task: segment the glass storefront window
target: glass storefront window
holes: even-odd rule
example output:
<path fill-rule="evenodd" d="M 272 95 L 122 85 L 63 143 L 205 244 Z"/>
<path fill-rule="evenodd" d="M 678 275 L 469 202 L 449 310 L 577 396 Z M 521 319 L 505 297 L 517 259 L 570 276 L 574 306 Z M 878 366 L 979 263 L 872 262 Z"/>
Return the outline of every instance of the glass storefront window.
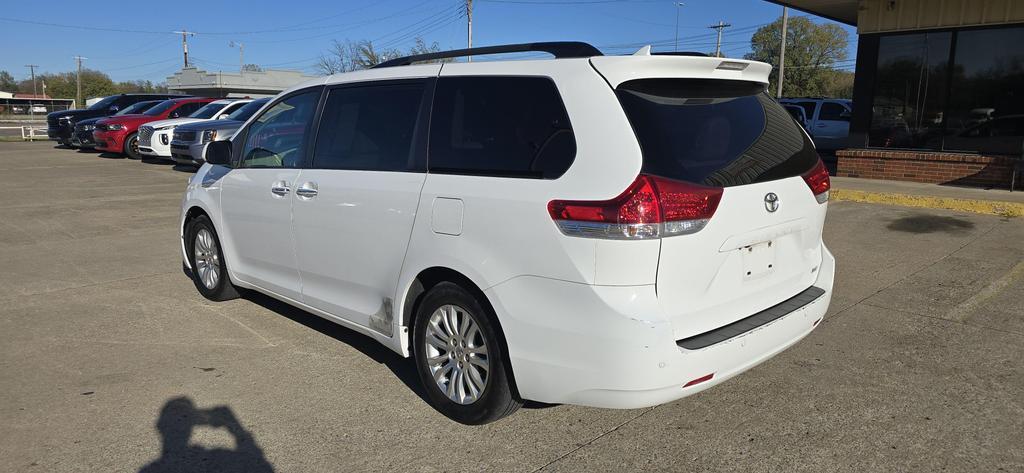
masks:
<path fill-rule="evenodd" d="M 1024 133 L 1020 124 L 1024 115 L 1024 36 L 1024 27 L 966 30 L 957 33 L 954 68 L 951 80 L 944 149 L 1006 154 L 1020 154 Z"/>
<path fill-rule="evenodd" d="M 961 151 L 1020 155 L 1024 144 L 1024 58 L 1024 27 L 1015 26 L 879 36 L 870 122 L 868 126 L 868 146 L 877 147 Z M 871 74 L 869 65 L 864 72 Z"/>
<path fill-rule="evenodd" d="M 875 90 L 868 146 L 904 148 L 938 148 L 941 144 L 945 103 L 949 54 L 952 32 L 886 36 L 880 39 Z"/>

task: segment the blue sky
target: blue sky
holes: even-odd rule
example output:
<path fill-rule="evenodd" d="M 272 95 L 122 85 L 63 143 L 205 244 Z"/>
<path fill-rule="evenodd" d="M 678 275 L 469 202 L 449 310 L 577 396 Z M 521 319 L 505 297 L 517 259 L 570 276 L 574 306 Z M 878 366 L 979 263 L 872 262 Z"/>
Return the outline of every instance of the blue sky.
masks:
<path fill-rule="evenodd" d="M 417 35 L 446 49 L 466 46 L 466 21 L 463 11 L 464 0 L 407 1 L 403 0 L 253 0 L 241 2 L 180 0 L 166 3 L 132 3 L 127 7 L 88 8 L 96 2 L 49 2 L 46 8 L 4 9 L 0 14 L 0 67 L 19 79 L 28 78 L 27 64 L 39 64 L 38 72 L 73 71 L 75 54 L 87 57 L 83 66 L 107 72 L 115 81 L 141 79 L 161 82 L 182 66 L 181 37 L 169 32 L 184 29 L 198 33 L 189 39 L 190 60 L 205 70 L 237 71 L 239 49 L 228 46 L 232 41 L 244 44 L 246 62 L 272 68 L 313 70 L 316 58 L 329 48 L 332 40 L 371 40 L 379 46 L 407 49 Z M 474 45 L 559 40 L 586 40 L 609 54 L 631 53 L 643 44 L 655 43 L 655 50 L 673 50 L 677 7 L 679 14 L 679 50 L 713 51 L 715 38 L 708 26 L 721 20 L 734 25 L 724 31 L 722 48 L 727 56 L 739 57 L 749 50 L 749 38 L 756 28 L 779 17 L 782 7 L 762 0 L 683 0 L 683 8 L 668 0 L 474 0 Z M 852 27 L 842 25 L 850 34 L 849 70 L 855 57 L 856 33 Z M 790 15 L 806 15 L 793 10 Z"/>

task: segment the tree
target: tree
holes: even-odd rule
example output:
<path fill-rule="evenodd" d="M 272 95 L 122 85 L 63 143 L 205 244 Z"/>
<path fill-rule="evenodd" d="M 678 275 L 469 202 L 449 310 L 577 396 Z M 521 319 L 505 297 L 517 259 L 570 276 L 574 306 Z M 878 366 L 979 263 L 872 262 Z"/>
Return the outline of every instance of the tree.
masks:
<path fill-rule="evenodd" d="M 251 64 L 245 64 L 243 67 L 243 71 L 246 72 L 263 72 L 263 68 L 257 64 L 253 64 L 249 63 Z"/>
<path fill-rule="evenodd" d="M 8 71 L 4 70 L 0 70 L 0 91 L 12 92 L 12 93 L 18 90 L 18 83 Z"/>
<path fill-rule="evenodd" d="M 315 67 L 320 74 L 327 75 L 369 68 L 387 60 L 403 56 L 400 50 L 394 49 L 379 49 L 370 41 L 366 40 L 342 42 L 335 40 L 329 50 L 321 55 Z M 417 37 L 409 51 L 408 55 L 423 54 L 441 51 L 436 41 L 428 45 L 421 37 Z"/>
<path fill-rule="evenodd" d="M 848 33 L 837 25 L 829 24 L 816 24 L 805 17 L 790 17 L 787 29 L 783 96 L 825 96 L 838 90 L 833 83 L 837 78 L 836 63 L 847 59 Z M 744 58 L 765 62 L 774 66 L 770 76 L 769 92 L 777 90 L 778 70 L 778 62 L 781 40 L 781 17 L 774 22 L 758 29 L 751 38 L 751 51 Z"/>

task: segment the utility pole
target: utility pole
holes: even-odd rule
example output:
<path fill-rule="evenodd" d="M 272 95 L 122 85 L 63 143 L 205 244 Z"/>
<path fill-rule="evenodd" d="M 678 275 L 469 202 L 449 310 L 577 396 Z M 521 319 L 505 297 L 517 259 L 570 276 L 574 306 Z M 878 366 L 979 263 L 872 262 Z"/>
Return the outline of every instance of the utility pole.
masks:
<path fill-rule="evenodd" d="M 473 7 L 472 0 L 466 0 L 467 26 L 467 47 L 472 49 L 472 25 Z M 472 54 L 467 58 L 469 62 L 472 62 Z"/>
<path fill-rule="evenodd" d="M 676 17 L 675 32 L 675 36 L 674 51 L 678 51 L 679 35 L 679 12 L 680 8 L 686 5 L 682 2 L 675 2 L 676 10 Z"/>
<path fill-rule="evenodd" d="M 184 59 L 184 68 L 189 68 L 188 57 L 187 36 L 193 36 L 197 33 L 188 31 L 184 29 L 180 31 L 174 31 L 171 33 L 177 34 L 181 34 L 182 36 L 183 53 Z"/>
<path fill-rule="evenodd" d="M 721 57 L 721 45 L 722 33 L 724 28 L 731 27 L 732 25 L 721 21 L 716 25 L 709 26 L 710 29 L 717 29 L 717 41 L 716 48 L 715 57 Z"/>
<path fill-rule="evenodd" d="M 30 68 L 31 74 L 31 78 L 33 86 L 33 95 L 37 94 L 35 75 L 34 72 L 35 68 L 39 67 L 38 65 L 34 65 L 30 64 L 31 65 L 26 65 L 24 66 Z"/>
<path fill-rule="evenodd" d="M 82 60 L 89 59 L 81 56 L 73 56 L 77 63 L 76 86 L 77 90 L 76 95 L 76 106 L 83 103 L 82 101 L 81 78 Z"/>
<path fill-rule="evenodd" d="M 784 68 L 787 34 L 788 12 L 788 7 L 783 6 L 782 24 L 780 53 L 779 60 L 779 70 L 777 88 L 777 98 L 782 98 L 784 75 Z"/>
<path fill-rule="evenodd" d="M 237 43 L 233 41 L 229 42 L 229 47 L 238 47 L 240 52 L 240 62 L 239 60 L 240 68 L 240 74 L 244 74 L 244 44 L 239 42 Z"/>

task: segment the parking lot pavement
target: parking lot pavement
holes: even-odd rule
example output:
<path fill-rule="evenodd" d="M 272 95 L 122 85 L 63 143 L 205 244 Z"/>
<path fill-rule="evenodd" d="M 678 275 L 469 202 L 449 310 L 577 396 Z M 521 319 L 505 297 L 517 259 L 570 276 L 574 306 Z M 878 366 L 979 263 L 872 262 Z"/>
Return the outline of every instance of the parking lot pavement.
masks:
<path fill-rule="evenodd" d="M 843 202 L 831 204 L 824 238 L 839 260 L 832 308 L 819 329 L 791 349 L 743 375 L 700 394 L 651 409 L 621 411 L 568 406 L 532 405 L 495 424 L 474 428 L 450 422 L 422 401 L 412 365 L 366 338 L 260 295 L 218 304 L 202 299 L 182 272 L 175 229 L 180 198 L 188 173 L 164 166 L 54 148 L 51 143 L 0 143 L 0 172 L 5 185 L 0 214 L 0 471 L 282 471 L 687 471 L 1022 471 L 1024 460 L 1024 219 Z"/>

